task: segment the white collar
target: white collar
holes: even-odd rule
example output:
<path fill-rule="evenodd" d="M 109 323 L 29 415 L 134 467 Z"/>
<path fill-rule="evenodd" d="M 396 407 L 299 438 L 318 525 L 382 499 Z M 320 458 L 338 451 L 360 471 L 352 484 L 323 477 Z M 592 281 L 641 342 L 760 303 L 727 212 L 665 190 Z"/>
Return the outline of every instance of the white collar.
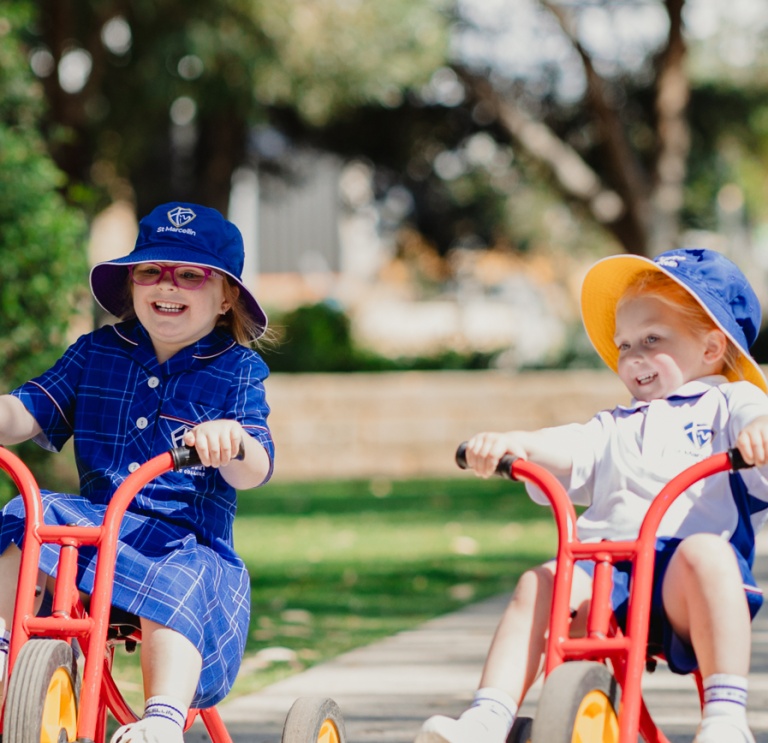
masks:
<path fill-rule="evenodd" d="M 724 375 L 710 375 L 689 381 L 662 399 L 668 400 L 673 399 L 687 399 L 700 397 L 713 388 L 729 382 Z M 631 411 L 638 410 L 648 405 L 655 400 L 647 401 L 643 401 L 633 398 L 631 402 L 628 406 L 619 405 L 618 407 L 623 410 Z"/>

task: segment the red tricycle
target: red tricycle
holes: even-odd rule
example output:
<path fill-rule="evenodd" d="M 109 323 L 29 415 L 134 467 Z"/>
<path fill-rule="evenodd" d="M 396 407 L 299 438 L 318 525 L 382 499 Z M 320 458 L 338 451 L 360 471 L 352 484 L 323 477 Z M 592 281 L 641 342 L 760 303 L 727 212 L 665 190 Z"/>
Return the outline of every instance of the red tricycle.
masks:
<path fill-rule="evenodd" d="M 110 611 L 119 524 L 132 499 L 147 482 L 172 469 L 177 470 L 201 464 L 194 450 L 182 446 L 155 457 L 131 473 L 113 495 L 101 526 L 94 527 L 46 525 L 43 520 L 43 506 L 37 482 L 25 464 L 13 453 L 0 446 L 0 467 L 10 475 L 24 500 L 26 519 L 17 594 L 9 647 L 7 693 L 3 710 L 2 741 L 13 743 L 105 743 L 108 710 L 121 726 L 138 719 L 120 692 L 111 672 L 114 650 L 121 643 L 129 650 L 142 640 L 136 617 Z M 281 743 L 345 743 L 344 723 L 338 707 L 331 699 L 309 697 L 297 699 L 287 716 Z M 34 609 L 37 588 L 39 554 L 43 542 L 61 545 L 50 616 L 35 616 Z M 93 593 L 86 610 L 76 585 L 78 550 L 84 546 L 94 546 L 98 552 Z M 187 729 L 199 715 L 213 743 L 233 743 L 219 713 L 215 708 L 189 711 Z M 72 641 L 82 650 L 84 661 L 80 675 Z"/>
<path fill-rule="evenodd" d="M 552 505 L 558 536 L 555 578 L 546 649 L 544 683 L 534 718 L 518 718 L 507 743 L 636 743 L 639 734 L 646 743 L 670 743 L 654 722 L 642 697 L 641 680 L 646 667 L 653 667 L 658 657 L 648 653 L 648 639 L 656 534 L 664 514 L 677 497 L 699 480 L 715 474 L 749 467 L 736 449 L 709 457 L 689 467 L 668 482 L 653 501 L 643 521 L 636 540 L 583 543 L 577 537 L 575 509 L 561 483 L 542 466 L 507 455 L 499 463 L 496 473 L 509 479 L 531 482 L 540 489 Z M 592 560 L 595 564 L 591 599 L 585 637 L 569 638 L 571 587 L 576 560 Z M 632 561 L 632 572 L 626 629 L 621 631 L 611 610 L 612 566 L 619 561 Z M 465 443 L 457 449 L 456 459 L 459 466 L 466 470 Z M 702 706 L 703 692 L 700 673 L 694 674 Z"/>

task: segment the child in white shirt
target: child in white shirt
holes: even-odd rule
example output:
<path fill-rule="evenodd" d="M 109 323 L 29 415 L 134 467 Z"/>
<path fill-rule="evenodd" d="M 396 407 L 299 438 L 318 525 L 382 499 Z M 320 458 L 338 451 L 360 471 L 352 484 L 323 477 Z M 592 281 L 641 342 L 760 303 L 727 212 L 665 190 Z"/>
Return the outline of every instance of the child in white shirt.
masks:
<path fill-rule="evenodd" d="M 652 260 L 627 254 L 600 260 L 587 274 L 582 291 L 582 313 L 586 330 L 599 355 L 619 376 L 633 397 L 632 404 L 601 412 L 585 425 L 574 424 L 531 432 L 479 433 L 468 441 L 466 460 L 479 476 L 490 477 L 502 456 L 509 454 L 540 464 L 560 478 L 574 502 L 589 506 L 578 520 L 579 537 L 585 541 L 633 539 L 653 498 L 669 480 L 692 463 L 736 446 L 748 464 L 768 465 L 768 398 L 765 378 L 749 352 L 760 326 L 760 305 L 746 278 L 734 264 L 713 250 L 672 250 Z M 673 672 L 688 673 L 699 667 L 704 681 L 705 704 L 695 743 L 755 743 L 745 718 L 750 650 L 750 623 L 763 601 L 751 572 L 755 533 L 768 517 L 768 480 L 758 468 L 713 476 L 690 488 L 672 506 L 659 527 L 649 643 L 663 651 Z M 415 743 L 504 743 L 526 693 L 541 672 L 553 584 L 554 562 L 527 571 L 521 578 L 494 637 L 472 707 L 456 720 L 439 715 L 426 721 Z M 574 575 L 571 603 L 574 610 L 573 634 L 586 619 L 591 589 L 592 561 L 580 561 Z M 627 610 L 629 571 L 615 565 L 612 600 L 619 622 Z M 546 501 L 532 485 L 528 491 L 535 500 Z"/>

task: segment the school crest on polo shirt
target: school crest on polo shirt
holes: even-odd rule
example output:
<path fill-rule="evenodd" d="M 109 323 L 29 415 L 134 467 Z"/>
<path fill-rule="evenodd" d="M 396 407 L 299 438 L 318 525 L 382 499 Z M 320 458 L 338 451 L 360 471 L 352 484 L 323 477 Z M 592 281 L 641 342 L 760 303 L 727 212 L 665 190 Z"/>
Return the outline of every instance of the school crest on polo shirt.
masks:
<path fill-rule="evenodd" d="M 713 431 L 709 424 L 690 422 L 684 428 L 687 438 L 698 448 L 702 448 L 712 441 Z"/>

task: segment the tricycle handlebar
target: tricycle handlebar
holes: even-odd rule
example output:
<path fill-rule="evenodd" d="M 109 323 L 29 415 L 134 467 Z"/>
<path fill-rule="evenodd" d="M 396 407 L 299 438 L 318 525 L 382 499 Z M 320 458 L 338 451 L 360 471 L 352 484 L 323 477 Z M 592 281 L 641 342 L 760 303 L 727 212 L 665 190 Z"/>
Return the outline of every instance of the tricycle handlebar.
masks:
<path fill-rule="evenodd" d="M 507 479 L 516 479 L 513 473 L 513 465 L 518 458 L 508 454 L 502 457 L 497 465 L 495 474 Z M 730 470 L 735 471 L 743 469 L 747 469 L 754 466 L 747 463 L 743 458 L 739 449 L 734 447 L 728 450 L 727 453 L 730 463 Z M 466 458 L 467 442 L 462 442 L 457 449 L 455 457 L 458 467 L 462 469 L 469 469 Z"/>
<path fill-rule="evenodd" d="M 197 450 L 193 447 L 182 446 L 170 450 L 169 452 L 172 458 L 172 466 L 174 471 L 178 471 L 185 468 L 199 466 L 201 463 Z M 234 459 L 239 460 L 243 460 L 245 456 L 245 450 L 244 443 L 241 441 L 238 452 Z"/>
<path fill-rule="evenodd" d="M 495 474 L 508 479 L 513 479 L 511 472 L 512 466 L 517 458 L 508 454 L 502 457 L 497 466 Z M 457 465 L 462 469 L 469 469 L 466 458 L 466 454 L 467 442 L 462 442 L 457 449 L 455 457 Z"/>

